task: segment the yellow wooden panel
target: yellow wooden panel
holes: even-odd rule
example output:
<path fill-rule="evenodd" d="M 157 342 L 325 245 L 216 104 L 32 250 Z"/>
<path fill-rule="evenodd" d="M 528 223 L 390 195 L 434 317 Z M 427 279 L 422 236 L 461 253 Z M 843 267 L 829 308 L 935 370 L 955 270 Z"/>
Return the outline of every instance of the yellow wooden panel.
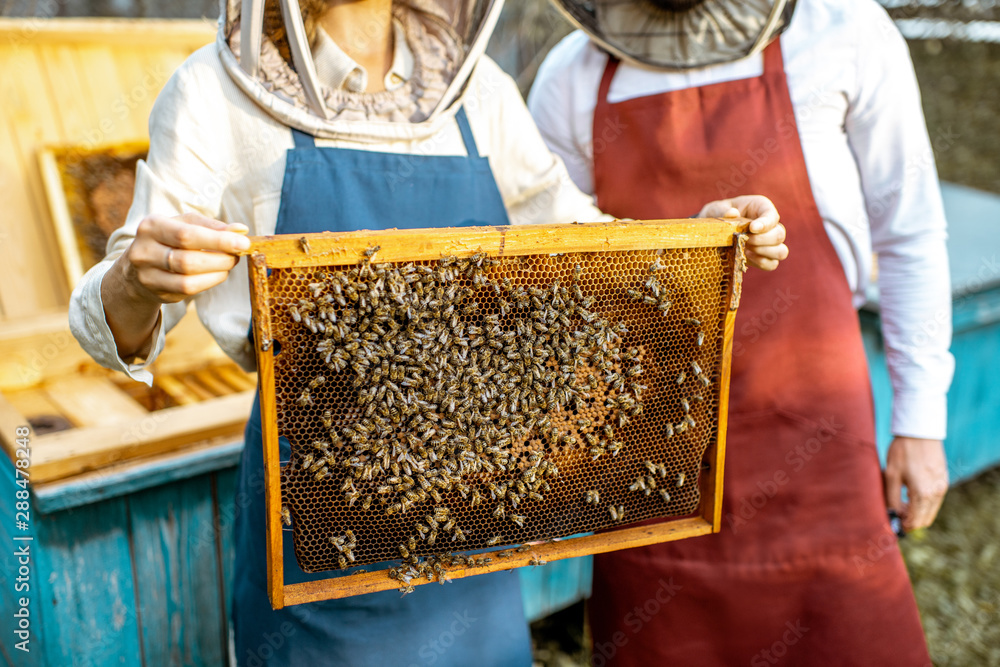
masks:
<path fill-rule="evenodd" d="M 44 192 L 34 157 L 34 150 L 39 144 L 60 139 L 60 131 L 36 49 L 0 46 L 0 71 L 4 72 L 3 105 L 7 138 L 2 140 L 4 154 L 13 155 L 15 160 L 10 167 L 20 172 L 18 192 L 12 202 L 4 202 L 16 215 L 0 216 L 0 233 L 4 238 L 0 248 L 0 262 L 5 267 L 0 294 L 4 316 L 9 318 L 27 315 L 62 304 L 68 295 L 55 240 L 44 204 Z M 16 72 L 18 76 L 8 76 L 7 72 Z"/>
<path fill-rule="evenodd" d="M 82 86 L 89 102 L 96 111 L 98 121 L 96 126 L 90 133 L 86 142 L 87 147 L 94 147 L 100 144 L 121 142 L 145 138 L 147 134 L 146 125 L 142 127 L 138 133 L 134 130 L 136 122 L 132 117 L 135 111 L 126 104 L 125 82 L 119 77 L 119 65 L 120 51 L 107 46 L 81 45 L 76 51 Z"/>
<path fill-rule="evenodd" d="M 75 54 L 76 48 L 72 46 L 55 44 L 38 50 L 46 80 L 52 97 L 65 102 L 60 105 L 56 116 L 61 128 L 61 141 L 74 144 L 87 142 L 88 134 L 95 126 L 94 110 L 90 105 L 81 103 L 84 99 L 84 93 L 80 81 Z"/>
<path fill-rule="evenodd" d="M 57 405 L 64 416 L 78 426 L 100 426 L 111 425 L 141 418 L 149 414 L 143 407 L 115 385 L 110 379 L 98 377 L 68 376 L 44 387 L 53 404 Z"/>

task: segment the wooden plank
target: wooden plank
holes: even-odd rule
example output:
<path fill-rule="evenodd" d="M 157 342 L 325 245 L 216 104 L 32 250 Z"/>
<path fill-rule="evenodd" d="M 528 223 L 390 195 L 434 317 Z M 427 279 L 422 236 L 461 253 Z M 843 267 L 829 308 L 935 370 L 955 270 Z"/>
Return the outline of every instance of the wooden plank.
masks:
<path fill-rule="evenodd" d="M 155 385 L 164 391 L 179 405 L 184 406 L 196 404 L 201 402 L 201 398 L 190 390 L 186 385 L 174 377 L 169 375 L 160 375 L 155 381 Z"/>
<path fill-rule="evenodd" d="M 233 392 L 232 388 L 217 376 L 215 369 L 209 368 L 196 371 L 191 374 L 200 384 L 208 389 L 215 396 L 222 396 L 227 395 Z"/>
<path fill-rule="evenodd" d="M 220 538 L 217 543 L 219 551 L 222 573 L 224 612 L 228 623 L 230 608 L 233 592 L 232 583 L 235 552 L 234 541 L 234 530 L 236 507 L 237 471 L 235 467 L 219 471 L 216 476 L 216 492 Z"/>
<path fill-rule="evenodd" d="M 29 43 L 34 45 L 97 44 L 124 46 L 134 46 L 183 48 L 193 50 L 212 42 L 215 37 L 217 25 L 216 20 L 204 19 L 185 20 L 169 19 L 58 18 L 40 19 L 34 18 L 0 18 L 0 42 L 22 46 Z"/>
<path fill-rule="evenodd" d="M 283 537 L 280 512 L 281 502 L 279 447 L 277 428 L 263 428 L 265 499 L 267 523 L 267 543 L 268 565 L 267 580 L 269 597 L 274 608 L 278 609 L 284 606 L 284 590 Z M 254 318 L 254 340 L 257 356 L 259 381 L 262 387 L 274 387 L 273 347 L 271 346 L 270 315 L 266 309 Z M 251 303 L 267 303 L 269 299 L 266 275 L 267 270 L 258 254 L 248 262 L 250 269 Z M 277 425 L 277 413 L 274 391 L 263 391 L 260 397 L 260 408 L 262 424 Z"/>
<path fill-rule="evenodd" d="M 204 401 L 211 400 L 216 397 L 214 393 L 197 381 L 196 377 L 191 374 L 186 373 L 174 378 L 185 387 L 189 393 L 195 396 L 199 402 Z"/>
<path fill-rule="evenodd" d="M 69 330 L 66 309 L 55 309 L 35 316 L 0 322 L 0 391 L 10 391 L 39 385 L 44 382 L 79 373 L 109 375 L 114 372 L 102 368 L 82 349 Z M 164 350 L 151 367 L 154 374 L 183 372 L 214 363 L 232 364 L 197 318 L 188 316 L 183 318 L 168 336 Z"/>
<path fill-rule="evenodd" d="M 255 374 L 247 374 L 235 365 L 219 366 L 213 370 L 228 384 L 233 388 L 237 390 L 244 390 L 255 389 L 257 385 Z"/>
<path fill-rule="evenodd" d="M 532 225 L 501 227 L 478 227 L 402 230 L 397 229 L 343 233 L 329 232 L 317 234 L 251 237 L 251 247 L 243 254 L 264 256 L 269 269 L 304 266 L 354 264 L 362 259 L 366 250 L 376 245 L 381 246 L 374 261 L 395 262 L 432 260 L 449 255 L 467 257 L 479 252 L 494 256 L 602 251 L 606 252 L 658 248 L 688 248 L 729 246 L 733 241 L 733 234 L 748 227 L 749 219 L 682 219 L 684 220 L 624 221 L 562 225 Z M 303 250 L 300 238 L 307 239 L 309 251 Z"/>
<path fill-rule="evenodd" d="M 58 259 L 57 245 L 49 223 L 40 176 L 37 171 L 34 152 L 39 144 L 59 139 L 59 129 L 46 88 L 38 85 L 42 77 L 35 50 L 0 45 L 0 72 L 17 72 L 18 76 L 4 76 L 0 89 L 4 103 L 0 132 L 0 152 L 3 162 L 0 180 L 11 186 L 4 189 L 5 216 L 0 217 L 0 262 L 6 269 L 0 282 L 0 300 L 5 318 L 21 317 L 63 304 L 68 296 L 63 274 L 52 266 Z"/>
<path fill-rule="evenodd" d="M 82 278 L 84 272 L 76 237 L 58 166 L 53 153 L 48 150 L 42 150 L 38 157 L 43 186 L 68 285 L 72 288 Z"/>
<path fill-rule="evenodd" d="M 189 406 L 170 408 L 152 413 L 141 419 L 109 426 L 83 428 L 48 435 L 35 440 L 32 464 L 33 478 L 37 481 L 50 481 L 64 478 L 113 463 L 172 451 L 184 446 L 216 437 L 235 436 L 242 432 L 253 401 L 253 392 L 245 392 Z"/>
<path fill-rule="evenodd" d="M 529 551 L 512 554 L 509 558 L 499 559 L 482 566 L 450 569 L 447 574 L 452 579 L 498 571 L 509 570 L 520 567 L 588 555 L 706 535 L 713 532 L 712 525 L 699 517 L 625 528 L 606 533 L 533 544 Z M 330 579 L 283 586 L 281 605 L 271 604 L 277 609 L 286 606 L 398 588 L 399 582 L 389 578 L 383 570 Z M 418 577 L 409 582 L 415 586 L 429 584 L 425 577 Z"/>
<path fill-rule="evenodd" d="M 39 520 L 32 506 L 30 516 L 31 526 L 28 531 L 19 530 L 16 523 L 18 509 L 15 505 L 17 494 L 22 488 L 16 481 L 15 467 L 6 457 L 0 456 L 0 494 L 8 501 L 0 503 L 0 540 L 8 547 L 0 551 L 0 611 L 10 621 L 5 621 L 4 632 L 8 634 L 0 643 L 0 663 L 18 667 L 42 667 L 46 666 L 45 641 L 47 634 L 40 612 L 39 588 L 45 583 L 42 574 L 38 569 L 37 557 L 40 544 L 37 540 Z M 30 627 L 30 653 L 15 649 L 14 644 L 23 640 L 14 634 L 15 626 L 13 614 L 20 605 L 20 598 L 29 596 Z M 25 592 L 16 590 L 19 565 L 14 551 L 26 546 L 32 555 L 31 570 L 31 579 L 26 582 L 31 588 Z M 15 656 L 18 662 L 13 662 Z"/>
<path fill-rule="evenodd" d="M 216 557 L 217 540 L 210 480 L 206 475 L 151 489 L 128 497 L 134 553 L 133 557 L 138 605 L 145 613 L 140 631 L 145 655 L 149 664 L 222 665 L 224 653 L 219 578 Z"/>
<path fill-rule="evenodd" d="M 137 607 L 134 587 L 126 505 L 124 499 L 115 499 L 36 519 L 36 566 L 38 588 L 31 599 L 39 608 L 38 626 L 45 632 L 38 643 L 44 646 L 43 665 L 75 665 L 84 657 L 92 665 L 143 665 L 139 635 L 141 609 Z"/>
<path fill-rule="evenodd" d="M 172 482 L 215 471 L 232 469 L 238 462 L 242 448 L 243 438 L 230 436 L 201 442 L 174 452 L 170 452 L 143 459 L 114 464 L 58 481 L 33 484 L 35 507 L 41 513 L 50 513 L 125 495 Z"/>
<path fill-rule="evenodd" d="M 518 570 L 525 616 L 529 622 L 537 620 L 590 596 L 592 579 L 593 559 L 589 556 L 555 561 L 542 566 L 521 568 Z"/>
<path fill-rule="evenodd" d="M 0 443 L 9 460 L 14 460 L 17 447 L 16 438 L 16 428 L 28 425 L 27 419 L 0 393 L 0 430 Z"/>
<path fill-rule="evenodd" d="M 133 421 L 147 417 L 150 413 L 109 379 L 101 377 L 69 376 L 55 383 L 46 385 L 45 390 L 52 402 L 59 407 L 63 415 L 79 427 L 104 426 Z"/>
<path fill-rule="evenodd" d="M 44 389 L 38 388 L 7 392 L 2 395 L 23 417 L 31 419 L 44 415 L 61 415 L 61 410 L 50 399 Z"/>
<path fill-rule="evenodd" d="M 82 88 L 87 92 L 88 101 L 96 111 L 99 118 L 97 127 L 93 129 L 86 145 L 89 149 L 100 144 L 139 140 L 148 137 L 148 130 L 137 135 L 133 130 L 132 111 L 125 105 L 126 91 L 125 82 L 119 78 L 118 63 L 118 50 L 107 44 L 83 44 L 76 51 L 80 66 Z"/>

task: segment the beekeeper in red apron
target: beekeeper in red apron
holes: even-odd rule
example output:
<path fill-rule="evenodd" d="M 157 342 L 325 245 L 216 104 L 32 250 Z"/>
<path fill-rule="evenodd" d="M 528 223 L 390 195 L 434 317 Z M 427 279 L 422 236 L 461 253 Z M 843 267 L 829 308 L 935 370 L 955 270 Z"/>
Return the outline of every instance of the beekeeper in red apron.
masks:
<path fill-rule="evenodd" d="M 528 105 L 550 147 L 563 158 L 574 181 L 612 215 L 639 218 L 676 217 L 698 209 L 698 202 L 747 188 L 771 197 L 780 211 L 793 252 L 776 273 L 748 273 L 736 327 L 723 507 L 722 534 L 597 556 L 590 612 L 596 665 L 931 664 L 907 574 L 887 518 L 886 505 L 900 511 L 907 530 L 930 525 L 946 492 L 945 397 L 954 366 L 950 353 L 950 296 L 945 223 L 932 153 L 906 44 L 875 0 L 811 0 L 766 2 L 643 0 L 556 1 L 579 28 L 550 53 L 534 84 Z M 878 256 L 883 330 L 895 394 L 892 425 L 894 435 L 883 479 L 875 446 L 872 400 L 857 314 L 869 284 L 873 250 Z"/>

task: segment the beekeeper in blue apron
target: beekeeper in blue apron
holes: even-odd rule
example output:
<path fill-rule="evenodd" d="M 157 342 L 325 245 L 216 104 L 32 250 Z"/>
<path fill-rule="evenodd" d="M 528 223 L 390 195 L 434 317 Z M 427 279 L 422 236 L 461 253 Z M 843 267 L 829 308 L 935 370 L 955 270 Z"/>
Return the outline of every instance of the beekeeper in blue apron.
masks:
<path fill-rule="evenodd" d="M 150 152 L 138 165 L 134 201 L 123 227 L 111 236 L 106 259 L 89 271 L 73 293 L 70 325 L 81 344 L 99 363 L 151 384 L 150 365 L 163 349 L 165 336 L 193 300 L 201 320 L 227 354 L 249 371 L 255 364 L 247 336 L 250 312 L 246 267 L 233 256 L 248 245 L 245 233 L 258 235 L 387 228 L 552 223 L 608 219 L 574 185 L 540 137 L 513 81 L 482 53 L 501 6 L 492 0 L 327 1 L 323 0 L 231 0 L 223 6 L 216 43 L 198 50 L 178 69 L 159 96 L 150 119 Z M 532 660 L 516 573 L 507 572 L 460 579 L 446 586 L 425 586 L 404 597 L 393 591 L 272 610 L 267 595 L 260 405 L 255 403 L 240 464 L 234 531 L 235 555 L 232 614 L 236 661 L 242 665 L 528 665 Z M 765 198 L 739 200 L 740 213 L 754 217 L 760 243 L 777 246 L 777 214 Z M 298 567 L 286 533 L 284 578 L 288 584 L 329 577 L 332 573 L 306 574 Z"/>

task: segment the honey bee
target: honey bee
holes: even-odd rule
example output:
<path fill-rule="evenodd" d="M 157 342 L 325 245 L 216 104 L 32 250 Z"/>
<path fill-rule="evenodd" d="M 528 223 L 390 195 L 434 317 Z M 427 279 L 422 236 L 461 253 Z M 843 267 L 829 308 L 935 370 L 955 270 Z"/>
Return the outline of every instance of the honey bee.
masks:
<path fill-rule="evenodd" d="M 298 238 L 299 249 L 306 254 L 311 254 L 311 249 L 309 241 L 305 236 Z"/>
<path fill-rule="evenodd" d="M 665 503 L 669 503 L 671 499 L 671 497 L 669 493 L 666 489 L 660 489 L 659 492 L 661 496 Z"/>
<path fill-rule="evenodd" d="M 295 323 L 299 323 L 303 320 L 300 312 L 298 308 L 294 305 L 289 305 L 288 310 L 292 318 Z"/>
<path fill-rule="evenodd" d="M 547 564 L 547 561 L 538 557 L 539 556 L 533 556 L 529 561 L 529 565 L 534 566 L 538 566 Z"/>
<path fill-rule="evenodd" d="M 676 380 L 676 384 L 681 385 L 685 381 L 686 377 L 686 373 L 683 369 L 679 374 Z"/>
<path fill-rule="evenodd" d="M 338 557 L 338 565 L 340 569 L 345 569 L 349 566 L 346 558 L 342 553 Z"/>
<path fill-rule="evenodd" d="M 309 382 L 308 389 L 315 389 L 325 383 L 326 379 L 323 375 L 319 375 Z"/>
<path fill-rule="evenodd" d="M 692 318 L 685 318 L 684 323 L 689 326 L 696 327 L 700 327 L 701 323 L 698 319 Z"/>
<path fill-rule="evenodd" d="M 300 395 L 296 402 L 300 407 L 304 407 L 313 405 L 311 394 L 309 389 L 305 389 Z"/>
<path fill-rule="evenodd" d="M 281 516 L 283 523 L 287 526 L 291 526 L 291 516 L 290 509 L 284 504 L 281 508 Z"/>
<path fill-rule="evenodd" d="M 678 434 L 682 434 L 688 430 L 688 426 L 686 422 L 681 422 L 673 425 L 673 429 L 674 433 Z"/>
<path fill-rule="evenodd" d="M 659 258 L 657 257 L 654 261 L 649 267 L 649 271 L 651 274 L 663 269 L 665 267 L 661 263 Z"/>
<path fill-rule="evenodd" d="M 367 248 L 364 252 L 364 257 L 369 260 L 377 253 L 382 249 L 379 245 L 374 245 L 376 246 L 371 246 Z"/>
<path fill-rule="evenodd" d="M 619 521 L 619 516 L 617 508 L 612 504 L 609 508 L 609 513 L 613 521 Z"/>
<path fill-rule="evenodd" d="M 696 422 L 694 418 L 689 414 L 687 415 L 686 415 L 684 420 L 687 425 L 691 428 L 693 428 L 696 426 Z"/>
<path fill-rule="evenodd" d="M 685 481 L 685 474 L 686 473 L 682 472 L 678 474 L 676 484 L 677 487 L 682 487 Z"/>
<path fill-rule="evenodd" d="M 432 546 L 435 544 L 438 533 L 437 529 L 432 529 L 427 537 L 427 543 Z"/>
<path fill-rule="evenodd" d="M 487 546 L 494 546 L 500 543 L 502 539 L 502 535 L 496 535 L 492 537 L 486 542 Z"/>
<path fill-rule="evenodd" d="M 697 334 L 696 339 L 696 343 L 698 346 L 702 346 L 704 342 L 705 338 L 705 334 L 704 333 L 699 331 Z"/>
<path fill-rule="evenodd" d="M 526 517 L 522 515 L 511 514 L 509 518 L 513 522 L 519 526 L 517 527 L 524 528 L 524 522 Z"/>
<path fill-rule="evenodd" d="M 409 594 L 413 593 L 415 589 L 413 585 L 407 585 L 406 587 L 401 589 L 403 592 L 401 596 L 402 597 L 404 597 Z"/>
<path fill-rule="evenodd" d="M 505 518 L 505 508 L 503 503 L 499 503 L 493 513 L 493 517 L 496 518 L 501 519 Z"/>

